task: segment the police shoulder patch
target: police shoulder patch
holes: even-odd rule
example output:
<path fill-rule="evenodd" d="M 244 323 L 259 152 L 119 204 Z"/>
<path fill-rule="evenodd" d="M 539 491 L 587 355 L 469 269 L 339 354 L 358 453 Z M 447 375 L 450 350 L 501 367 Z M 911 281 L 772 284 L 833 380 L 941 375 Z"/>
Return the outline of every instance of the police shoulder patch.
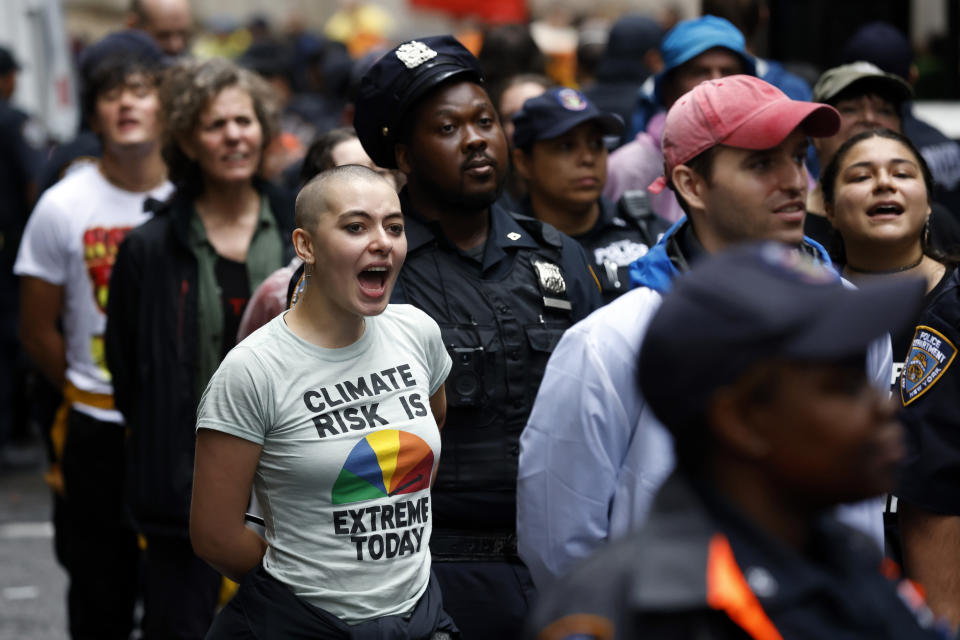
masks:
<path fill-rule="evenodd" d="M 941 378 L 956 356 L 957 348 L 948 338 L 938 331 L 925 325 L 918 325 L 900 377 L 900 393 L 903 406 L 909 405 L 925 393 Z"/>

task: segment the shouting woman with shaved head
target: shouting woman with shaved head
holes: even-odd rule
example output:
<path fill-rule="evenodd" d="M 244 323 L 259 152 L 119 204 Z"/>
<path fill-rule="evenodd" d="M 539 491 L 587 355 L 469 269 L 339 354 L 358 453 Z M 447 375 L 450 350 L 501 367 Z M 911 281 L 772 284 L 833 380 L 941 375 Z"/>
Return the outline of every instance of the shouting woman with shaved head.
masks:
<path fill-rule="evenodd" d="M 216 619 L 208 638 L 431 638 L 435 632 L 456 629 L 443 611 L 438 585 L 431 578 L 430 536 L 432 528 L 431 487 L 440 453 L 440 429 L 447 411 L 443 384 L 451 366 L 437 323 L 410 305 L 387 305 L 407 249 L 401 204 L 392 184 L 368 168 L 348 164 L 322 173 L 306 185 L 297 198 L 294 247 L 305 264 L 307 284 L 297 305 L 256 331 L 230 352 L 208 386 L 199 408 L 190 537 L 198 554 L 227 576 L 242 583 L 238 593 Z M 251 486 L 264 512 L 265 540 L 243 524 Z"/>

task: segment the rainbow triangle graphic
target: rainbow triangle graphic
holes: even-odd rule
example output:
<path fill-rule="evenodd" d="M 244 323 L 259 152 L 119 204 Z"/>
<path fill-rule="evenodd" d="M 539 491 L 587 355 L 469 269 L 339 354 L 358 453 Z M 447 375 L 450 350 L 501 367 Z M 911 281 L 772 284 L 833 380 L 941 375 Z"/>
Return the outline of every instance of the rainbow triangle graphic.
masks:
<path fill-rule="evenodd" d="M 433 452 L 427 443 L 418 436 L 404 431 L 389 429 L 372 433 L 356 444 L 349 454 L 333 487 L 332 494 L 333 505 L 357 502 L 416 492 L 429 487 L 434 460 Z"/>

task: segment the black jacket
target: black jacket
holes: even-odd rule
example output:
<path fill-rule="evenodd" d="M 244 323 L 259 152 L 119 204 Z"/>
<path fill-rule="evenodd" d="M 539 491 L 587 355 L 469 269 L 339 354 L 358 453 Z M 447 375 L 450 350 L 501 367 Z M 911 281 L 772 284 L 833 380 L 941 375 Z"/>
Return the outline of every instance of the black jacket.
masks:
<path fill-rule="evenodd" d="M 116 406 L 124 416 L 129 431 L 126 482 L 127 500 L 140 530 L 148 534 L 187 536 L 193 471 L 196 413 L 199 400 L 196 396 L 197 342 L 197 262 L 189 246 L 189 229 L 193 208 L 192 200 L 176 197 L 159 207 L 153 219 L 130 232 L 120 247 L 111 277 L 105 343 L 107 360 L 112 376 Z M 266 193 L 283 239 L 286 254 L 291 254 L 292 201 L 286 192 L 262 182 L 256 186 Z"/>
<path fill-rule="evenodd" d="M 674 472 L 657 494 L 646 523 L 636 532 L 603 548 L 542 594 L 528 624 L 525 638 L 602 638 L 611 640 L 636 638 L 726 640 L 760 640 L 809 638 L 893 640 L 944 638 L 933 629 L 922 629 L 917 622 L 930 612 L 919 601 L 907 606 L 906 585 L 897 585 L 879 573 L 880 553 L 872 540 L 826 515 L 817 522 L 806 554 L 801 554 L 769 536 L 711 488 L 697 484 L 681 472 Z"/>
<path fill-rule="evenodd" d="M 408 251 L 390 302 L 407 303 L 418 307 L 437 322 L 453 365 L 446 382 L 447 426 L 442 433 L 443 457 L 432 492 L 435 537 L 431 547 L 436 556 L 443 553 L 437 543 L 439 529 L 513 532 L 516 516 L 516 487 L 519 435 L 527 420 L 549 357 L 563 332 L 603 303 L 581 246 L 551 226 L 531 218 L 512 215 L 496 204 L 490 208 L 490 226 L 481 262 L 466 256 L 445 237 L 441 228 L 419 216 L 404 193 L 400 196 L 405 217 Z"/>

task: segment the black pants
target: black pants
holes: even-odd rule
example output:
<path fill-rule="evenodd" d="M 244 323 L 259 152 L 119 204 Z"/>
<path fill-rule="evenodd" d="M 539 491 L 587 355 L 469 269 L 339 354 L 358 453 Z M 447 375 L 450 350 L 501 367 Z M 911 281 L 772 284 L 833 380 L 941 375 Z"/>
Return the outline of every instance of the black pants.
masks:
<path fill-rule="evenodd" d="M 133 612 L 137 592 L 138 550 L 136 534 L 125 516 L 123 482 L 124 429 L 121 425 L 102 422 L 76 411 L 70 412 L 62 465 L 65 495 L 54 500 L 55 547 L 57 556 L 69 575 L 67 603 L 70 635 L 73 639 L 128 640 L 133 624 Z"/>
<path fill-rule="evenodd" d="M 485 640 L 489 639 L 508 640 L 520 638 L 526 616 L 535 596 L 535 588 L 527 568 L 519 561 L 467 561 L 445 562 L 434 556 L 433 570 L 443 594 L 445 610 L 456 620 L 463 640 Z"/>
<path fill-rule="evenodd" d="M 145 568 L 145 613 L 143 626 L 144 640 L 203 640 L 215 616 L 222 580 L 219 573 L 194 554 L 189 540 L 185 538 L 148 535 Z"/>
<path fill-rule="evenodd" d="M 330 613 L 309 604 L 299 598 L 284 585 L 271 576 L 261 566 L 249 572 L 234 597 L 218 615 L 206 640 L 422 640 L 458 637 L 456 626 L 445 613 L 439 588 L 432 576 L 427 589 L 409 617 L 387 616 L 355 625 L 349 625 Z"/>

